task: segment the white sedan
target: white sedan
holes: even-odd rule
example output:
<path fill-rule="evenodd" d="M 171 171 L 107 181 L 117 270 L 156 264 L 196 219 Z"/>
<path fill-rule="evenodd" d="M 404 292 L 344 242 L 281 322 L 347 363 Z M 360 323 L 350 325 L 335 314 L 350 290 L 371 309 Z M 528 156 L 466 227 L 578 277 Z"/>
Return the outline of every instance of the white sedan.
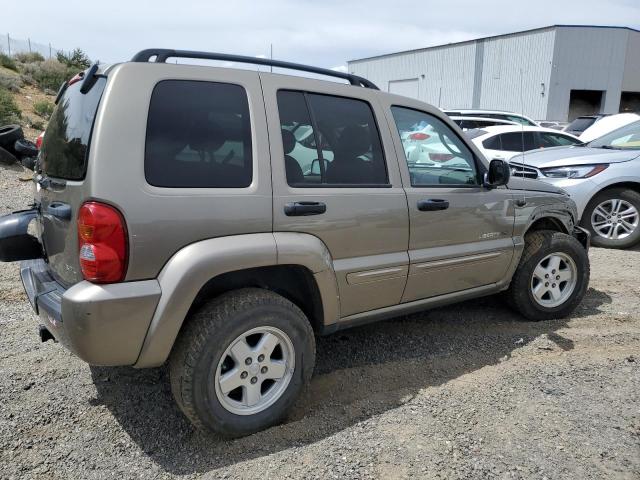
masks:
<path fill-rule="evenodd" d="M 583 144 L 581 140 L 570 134 L 547 128 L 526 126 L 491 126 L 480 129 L 470 130 L 465 133 L 483 153 L 488 160 L 497 159 L 508 160 L 520 153 L 539 149 Z"/>

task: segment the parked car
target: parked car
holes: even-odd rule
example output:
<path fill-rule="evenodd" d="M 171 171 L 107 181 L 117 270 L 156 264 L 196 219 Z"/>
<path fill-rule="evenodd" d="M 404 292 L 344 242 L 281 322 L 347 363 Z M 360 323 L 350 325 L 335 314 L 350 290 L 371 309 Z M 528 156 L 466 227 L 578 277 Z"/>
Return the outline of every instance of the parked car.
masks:
<path fill-rule="evenodd" d="M 638 243 L 640 238 L 640 121 L 625 126 L 584 145 L 549 149 L 542 151 L 527 153 L 522 164 L 522 156 L 511 158 L 512 173 L 516 176 L 542 180 L 566 190 L 577 205 L 580 218 L 580 224 L 591 232 L 593 245 L 612 248 L 628 248 Z"/>
<path fill-rule="evenodd" d="M 428 104 L 380 91 L 369 80 L 349 74 L 265 59 L 152 48 L 138 53 L 130 62 L 90 67 L 79 80 L 65 85 L 46 131 L 36 169 L 35 207 L 0 219 L 0 261 L 22 261 L 20 272 L 27 296 L 39 318 L 41 339 L 54 338 L 84 360 L 95 365 L 157 367 L 167 363 L 172 391 L 181 410 L 197 427 L 235 436 L 256 432 L 282 420 L 313 372 L 315 360 L 315 334 L 328 334 L 347 327 L 503 291 L 516 311 L 532 321 L 568 316 L 582 300 L 589 282 L 588 232 L 575 226 L 576 205 L 562 190 L 546 183 L 511 177 L 506 161 L 488 162 L 447 116 Z M 259 71 L 166 63 L 167 58 L 221 59 L 319 73 L 348 81 L 351 85 Z M 456 163 L 408 161 L 404 144 L 420 124 L 427 126 Z M 318 167 L 305 168 L 314 148 Z M 306 150 L 295 150 L 304 141 Z"/>
<path fill-rule="evenodd" d="M 563 131 L 567 133 L 571 134 L 575 136 L 579 136 L 587 129 L 593 125 L 598 121 L 603 118 L 610 114 L 597 114 L 595 115 L 586 115 L 577 117 L 566 126 Z"/>
<path fill-rule="evenodd" d="M 524 115 L 512 112 L 497 110 L 471 109 L 447 109 L 443 112 L 450 116 L 469 116 L 502 120 L 506 120 L 527 126 L 537 126 L 536 122 L 530 118 Z"/>
<path fill-rule="evenodd" d="M 533 151 L 539 149 L 582 144 L 581 140 L 569 134 L 550 129 L 539 127 L 521 126 L 494 126 L 481 129 L 467 131 L 466 134 L 484 154 L 487 159 L 499 159 L 508 160 L 516 154 Z"/>
<path fill-rule="evenodd" d="M 451 120 L 459 126 L 462 130 L 466 130 L 482 128 L 491 126 L 502 125 L 520 125 L 516 122 L 499 119 L 486 118 L 482 117 L 462 116 L 454 116 L 450 116 Z"/>
<path fill-rule="evenodd" d="M 618 114 L 608 115 L 600 119 L 590 126 L 583 132 L 580 134 L 579 138 L 585 143 L 600 137 L 626 125 L 636 122 L 640 119 L 640 115 L 632 113 L 622 113 Z"/>

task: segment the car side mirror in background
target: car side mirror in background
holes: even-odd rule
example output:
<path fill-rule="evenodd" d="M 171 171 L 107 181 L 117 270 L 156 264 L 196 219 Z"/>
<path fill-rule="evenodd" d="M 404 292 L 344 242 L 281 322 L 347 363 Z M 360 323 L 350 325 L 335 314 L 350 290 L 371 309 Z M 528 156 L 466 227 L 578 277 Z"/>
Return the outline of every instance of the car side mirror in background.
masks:
<path fill-rule="evenodd" d="M 490 163 L 488 172 L 484 175 L 484 187 L 490 189 L 498 187 L 507 184 L 510 178 L 510 170 L 509 165 L 506 161 L 499 159 L 493 159 Z"/>

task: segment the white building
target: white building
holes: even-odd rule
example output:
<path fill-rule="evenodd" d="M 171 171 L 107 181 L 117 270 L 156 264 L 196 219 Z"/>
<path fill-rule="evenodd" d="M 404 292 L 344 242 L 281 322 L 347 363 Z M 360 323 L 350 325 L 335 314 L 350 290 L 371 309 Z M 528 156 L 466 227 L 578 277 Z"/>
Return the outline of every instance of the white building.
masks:
<path fill-rule="evenodd" d="M 419 99 L 442 108 L 473 108 L 506 110 L 523 113 L 533 118 L 562 121 L 571 120 L 580 115 L 599 113 L 616 113 L 620 111 L 640 111 L 640 31 L 625 27 L 556 25 L 537 29 L 349 61 L 347 71 L 366 78 L 377 84 L 381 89 Z"/>

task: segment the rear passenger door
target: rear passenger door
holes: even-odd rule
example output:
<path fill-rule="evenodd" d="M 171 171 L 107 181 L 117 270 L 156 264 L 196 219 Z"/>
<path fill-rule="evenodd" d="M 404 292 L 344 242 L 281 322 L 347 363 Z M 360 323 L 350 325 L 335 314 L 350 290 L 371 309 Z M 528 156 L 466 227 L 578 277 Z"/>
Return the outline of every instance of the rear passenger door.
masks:
<path fill-rule="evenodd" d="M 385 118 L 371 90 L 307 79 L 261 74 L 269 128 L 272 165 L 274 232 L 306 232 L 322 240 L 331 254 L 340 296 L 340 313 L 343 317 L 399 303 L 405 286 L 408 267 L 408 217 L 406 201 L 390 134 Z"/>
<path fill-rule="evenodd" d="M 489 190 L 481 186 L 486 167 L 477 155 L 462 139 L 457 129 L 419 102 L 412 104 L 405 99 L 397 104 L 393 103 L 394 97 L 384 97 L 390 124 L 395 130 L 393 134 L 407 196 L 410 221 L 410 237 L 409 248 L 410 266 L 407 284 L 402 301 L 407 302 L 491 285 L 503 279 L 512 260 L 514 249 L 513 236 L 514 213 L 512 195 L 506 187 Z M 416 141 L 411 133 L 419 128 L 423 135 Z"/>

